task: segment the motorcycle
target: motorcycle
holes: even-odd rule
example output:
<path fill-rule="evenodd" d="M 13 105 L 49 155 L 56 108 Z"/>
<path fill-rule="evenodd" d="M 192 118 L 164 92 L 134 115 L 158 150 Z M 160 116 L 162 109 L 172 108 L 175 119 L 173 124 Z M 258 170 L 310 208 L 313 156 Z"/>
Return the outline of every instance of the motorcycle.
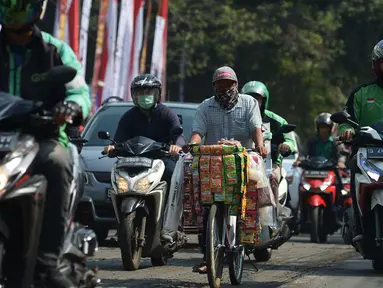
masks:
<path fill-rule="evenodd" d="M 40 148 L 36 135 L 45 127 L 53 124 L 54 120 L 42 107 L 42 103 L 23 99 L 0 91 L 0 213 L 0 279 L 1 287 L 38 287 L 38 283 L 34 283 L 34 274 L 43 217 L 47 185 L 47 179 L 42 175 L 36 174 L 34 170 L 34 162 Z M 78 173 L 74 164 L 74 178 L 72 186 L 65 241 L 59 260 L 60 271 L 80 287 L 95 287 L 100 282 L 96 276 L 96 272 L 87 268 L 86 263 L 86 257 L 94 254 L 97 249 L 97 244 L 94 233 L 78 226 L 72 220 L 75 205 L 78 199 L 76 186 Z M 77 73 L 75 69 L 65 66 L 56 66 L 41 76 L 42 80 L 57 85 L 63 85 L 71 81 Z M 75 148 L 71 145 L 71 154 L 74 160 L 77 156 Z"/>
<path fill-rule="evenodd" d="M 343 169 L 345 170 L 340 170 L 343 187 L 342 191 L 341 192 L 341 196 L 343 204 L 343 216 L 342 237 L 344 241 L 345 244 L 348 245 L 352 244 L 352 227 L 349 226 L 348 222 L 348 218 L 349 209 L 352 209 L 352 198 L 350 189 L 351 171 L 348 169 Z"/>
<path fill-rule="evenodd" d="M 299 165 L 303 170 L 299 192 L 300 192 L 299 203 L 300 208 L 299 215 L 299 221 L 302 232 L 310 232 L 310 241 L 314 243 L 325 243 L 329 234 L 332 234 L 340 228 L 336 222 L 336 215 L 335 204 L 338 186 L 336 183 L 336 176 L 335 171 L 337 168 L 337 162 L 323 157 L 312 157 L 302 161 Z"/>
<path fill-rule="evenodd" d="M 282 177 L 281 182 L 277 183 L 279 192 L 278 202 L 275 207 L 271 205 L 259 208 L 259 214 L 262 219 L 270 219 L 261 224 L 262 228 L 261 244 L 249 245 L 244 246 L 246 255 L 252 254 L 257 261 L 268 261 L 271 257 L 272 249 L 276 249 L 291 238 L 291 230 L 290 225 L 292 217 L 291 214 L 291 209 L 285 206 L 288 195 L 288 185 L 285 178 L 287 174 L 282 172 Z M 263 126 L 264 143 L 268 151 L 268 156 L 264 159 L 265 163 L 266 175 L 271 179 L 273 168 L 272 159 L 275 158 L 278 151 L 278 146 L 285 141 L 284 134 L 293 131 L 297 126 L 292 124 L 288 124 L 280 127 L 279 131 L 273 135 L 270 131 L 270 127 L 266 125 Z M 281 155 L 285 157 L 288 156 L 291 152 Z M 284 213 L 278 213 L 278 210 L 282 211 Z M 268 215 L 265 217 L 261 215 Z M 251 152 L 249 154 L 251 157 Z"/>
<path fill-rule="evenodd" d="M 355 248 L 364 258 L 372 260 L 373 268 L 377 270 L 383 270 L 383 239 L 382 235 L 383 213 L 383 183 L 382 179 L 383 171 L 383 121 L 374 125 L 361 127 L 358 123 L 352 121 L 350 115 L 346 112 L 338 112 L 331 115 L 331 120 L 336 123 L 350 123 L 354 128 L 356 133 L 352 141 L 352 151 L 356 151 L 356 163 L 359 170 L 354 176 L 355 182 L 357 205 L 359 212 L 364 237 L 361 239 L 356 239 L 352 241 Z M 347 209 L 347 223 L 348 227 L 354 227 L 354 214 L 353 209 Z M 351 229 L 352 237 L 356 237 L 354 229 Z"/>
<path fill-rule="evenodd" d="M 153 266 L 162 266 L 167 264 L 167 260 L 182 246 L 177 236 L 174 242 L 162 242 L 160 236 L 165 208 L 168 183 L 161 181 L 164 172 L 165 166 L 161 158 L 168 156 L 169 145 L 157 142 L 145 137 L 135 137 L 123 143 L 115 143 L 110 137 L 109 133 L 104 131 L 98 131 L 98 137 L 105 140 L 110 140 L 116 148 L 116 154 L 108 157 L 117 157 L 118 161 L 114 164 L 111 172 L 112 188 L 110 194 L 118 224 L 118 236 L 124 270 L 136 270 L 140 267 L 141 257 L 150 257 Z M 182 127 L 180 131 L 171 131 L 173 135 L 182 134 Z"/>

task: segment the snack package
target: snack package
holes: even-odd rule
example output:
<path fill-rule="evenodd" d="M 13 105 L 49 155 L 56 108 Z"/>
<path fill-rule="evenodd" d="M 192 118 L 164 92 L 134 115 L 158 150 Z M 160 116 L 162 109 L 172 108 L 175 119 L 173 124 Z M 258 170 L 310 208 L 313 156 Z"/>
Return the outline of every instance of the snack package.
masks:
<path fill-rule="evenodd" d="M 229 206 L 229 215 L 232 216 L 238 216 L 241 211 L 241 205 L 233 205 L 233 204 Z"/>
<path fill-rule="evenodd" d="M 209 173 L 210 171 L 210 156 L 202 155 L 199 160 L 199 168 L 200 174 L 205 173 L 203 172 Z"/>
<path fill-rule="evenodd" d="M 257 183 L 254 181 L 250 180 L 247 184 L 247 193 L 257 193 Z"/>
<path fill-rule="evenodd" d="M 211 146 L 209 145 L 203 145 L 199 146 L 200 155 L 201 154 L 206 155 L 210 155 L 211 153 Z"/>
<path fill-rule="evenodd" d="M 224 186 L 225 200 L 225 204 L 231 204 L 233 203 L 234 191 L 234 186 Z"/>
<path fill-rule="evenodd" d="M 210 187 L 210 174 L 207 172 L 201 172 L 199 176 L 200 186 L 202 191 L 202 185 L 206 185 Z"/>
<path fill-rule="evenodd" d="M 222 189 L 222 163 L 222 156 L 211 156 L 210 159 L 210 187 L 214 189 Z"/>
<path fill-rule="evenodd" d="M 199 155 L 200 153 L 200 146 L 192 146 L 191 154 L 192 153 L 194 155 Z"/>
<path fill-rule="evenodd" d="M 245 205 L 246 211 L 257 211 L 257 193 L 251 192 L 247 192 L 246 197 L 244 197 L 246 200 L 246 207 Z"/>
<path fill-rule="evenodd" d="M 198 175 L 198 170 L 200 157 L 201 156 L 197 155 L 193 157 L 191 168 L 192 168 L 192 173 L 195 174 L 194 172 L 197 172 Z"/>
<path fill-rule="evenodd" d="M 236 163 L 235 159 L 235 155 L 227 155 L 223 156 L 224 171 L 225 177 L 225 181 L 226 185 L 234 185 L 238 183 L 237 178 Z"/>
<path fill-rule="evenodd" d="M 240 228 L 240 243 L 243 244 L 253 244 L 255 241 L 254 233 L 246 233 L 246 231 L 242 228 Z"/>
<path fill-rule="evenodd" d="M 184 162 L 184 174 L 185 176 L 193 174 L 192 173 L 192 165 L 193 157 L 191 155 L 187 155 L 186 157 L 185 155 Z"/>
<path fill-rule="evenodd" d="M 213 195 L 211 191 L 211 189 L 209 183 L 205 183 L 201 181 L 201 193 L 200 195 L 201 203 L 206 204 L 212 204 L 213 202 Z"/>
<path fill-rule="evenodd" d="M 197 202 L 196 200 L 194 203 L 194 208 L 195 212 L 197 215 L 200 214 L 203 209 L 204 208 L 200 205 L 199 198 Z"/>
<path fill-rule="evenodd" d="M 258 225 L 258 227 L 255 233 L 254 234 L 254 240 L 255 244 L 261 244 L 262 242 L 262 226 L 260 225 Z"/>
<path fill-rule="evenodd" d="M 239 154 L 235 154 L 236 162 L 237 179 L 238 183 L 240 183 L 243 185 L 245 185 L 245 172 L 246 168 L 245 155 L 242 153 L 237 153 Z"/>
<path fill-rule="evenodd" d="M 184 226 L 190 226 L 195 225 L 195 220 L 193 218 L 193 214 L 191 210 L 184 210 L 183 216 Z"/>
<path fill-rule="evenodd" d="M 220 188 L 215 188 L 217 189 L 212 188 L 211 190 L 213 194 L 214 198 L 214 201 L 219 202 L 224 202 L 225 200 L 225 195 L 224 190 Z"/>
<path fill-rule="evenodd" d="M 222 145 L 211 145 L 210 151 L 211 155 L 222 155 L 223 153 L 223 149 Z"/>
<path fill-rule="evenodd" d="M 232 201 L 232 205 L 240 206 L 241 205 L 242 195 L 243 194 L 236 192 L 239 190 L 235 191 L 237 190 L 234 190 Z"/>
<path fill-rule="evenodd" d="M 251 232 L 255 233 L 257 231 L 258 225 L 258 220 L 257 213 L 254 211 L 246 211 L 246 215 L 244 221 L 244 225 L 246 233 Z"/>
<path fill-rule="evenodd" d="M 223 155 L 232 154 L 236 152 L 236 146 L 232 145 L 222 145 L 222 153 Z"/>
<path fill-rule="evenodd" d="M 202 209 L 202 213 L 201 215 L 197 215 L 197 225 L 199 228 L 199 232 L 201 232 L 202 234 L 204 226 L 203 217 L 203 211 Z"/>

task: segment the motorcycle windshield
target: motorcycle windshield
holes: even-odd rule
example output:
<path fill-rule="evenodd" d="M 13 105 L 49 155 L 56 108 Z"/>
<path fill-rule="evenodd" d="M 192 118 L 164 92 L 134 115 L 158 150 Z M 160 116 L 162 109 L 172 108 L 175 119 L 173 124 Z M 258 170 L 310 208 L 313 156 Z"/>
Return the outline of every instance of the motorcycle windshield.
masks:
<path fill-rule="evenodd" d="M 313 157 L 304 161 L 304 165 L 306 169 L 329 169 L 333 167 L 334 163 L 332 160 L 329 160 L 324 157 Z"/>
<path fill-rule="evenodd" d="M 138 136 L 126 141 L 125 144 L 127 151 L 128 152 L 132 154 L 137 156 L 140 155 L 155 151 L 158 151 L 161 147 L 157 144 L 159 143 L 149 138 L 141 136 Z"/>
<path fill-rule="evenodd" d="M 16 116 L 19 117 L 19 116 L 28 114 L 34 110 L 35 106 L 33 101 L 28 100 L 24 100 L 16 96 L 14 96 L 8 93 L 2 92 L 0 92 L 0 121 L 2 121 Z"/>

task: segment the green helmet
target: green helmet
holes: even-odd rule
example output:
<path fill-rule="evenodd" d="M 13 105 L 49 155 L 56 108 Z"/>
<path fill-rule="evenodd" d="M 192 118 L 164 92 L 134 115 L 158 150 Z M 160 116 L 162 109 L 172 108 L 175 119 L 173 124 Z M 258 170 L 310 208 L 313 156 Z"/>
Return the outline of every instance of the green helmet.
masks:
<path fill-rule="evenodd" d="M 269 98 L 269 93 L 267 88 L 264 83 L 263 83 L 259 81 L 249 81 L 251 82 L 247 82 L 243 87 L 241 91 L 241 93 L 246 94 L 250 94 L 248 95 L 254 96 L 254 94 L 258 94 L 265 98 L 265 108 L 269 107 L 268 106 Z"/>
<path fill-rule="evenodd" d="M 39 20 L 43 18 L 47 4 L 47 0 L 0 0 L 0 24 L 11 27 L 14 26 L 21 26 L 32 23 Z"/>

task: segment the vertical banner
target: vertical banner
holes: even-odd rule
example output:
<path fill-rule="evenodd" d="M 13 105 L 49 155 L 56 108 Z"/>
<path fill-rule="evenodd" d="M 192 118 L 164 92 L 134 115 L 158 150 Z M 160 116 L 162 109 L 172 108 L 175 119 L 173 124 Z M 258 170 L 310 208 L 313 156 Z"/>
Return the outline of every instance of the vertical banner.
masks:
<path fill-rule="evenodd" d="M 97 91 L 100 71 L 101 65 L 101 58 L 102 56 L 104 39 L 105 35 L 105 28 L 106 16 L 108 5 L 108 0 L 100 0 L 100 4 L 98 20 L 98 30 L 96 44 L 95 58 L 94 63 L 94 67 L 92 81 L 92 112 L 94 113 L 98 107 L 97 104 Z"/>
<path fill-rule="evenodd" d="M 106 23 L 107 34 L 107 38 L 104 38 L 104 45 L 103 54 L 102 69 L 100 75 L 100 81 L 104 82 L 99 88 L 99 95 L 102 95 L 99 104 L 108 98 L 112 96 L 118 96 L 113 94 L 115 90 L 114 83 L 115 85 L 114 76 L 114 72 L 116 43 L 117 29 L 118 9 L 118 4 L 117 0 L 109 1 Z"/>
<path fill-rule="evenodd" d="M 149 34 L 150 22 L 152 7 L 152 0 L 149 0 L 148 2 L 146 19 L 145 24 L 145 28 L 143 44 L 142 53 L 140 63 L 140 74 L 144 74 L 146 71 L 146 67 L 147 49 L 147 45 Z"/>
<path fill-rule="evenodd" d="M 69 44 L 73 50 L 76 56 L 78 57 L 79 45 L 79 32 L 80 24 L 79 26 L 80 18 L 80 0 L 72 0 L 71 3 L 67 16 L 68 21 L 68 30 Z"/>
<path fill-rule="evenodd" d="M 133 20 L 134 0 L 122 0 L 120 3 L 120 14 L 118 28 L 116 47 L 115 55 L 114 76 L 114 85 L 113 96 L 118 96 L 125 99 L 125 91 L 127 77 L 125 72 L 130 73 L 127 71 L 130 66 L 130 56 L 132 47 L 133 31 Z"/>
<path fill-rule="evenodd" d="M 151 73 L 157 76 L 161 80 L 162 84 L 162 100 L 165 100 L 166 94 L 166 62 L 167 32 L 168 4 L 168 0 L 160 0 L 158 11 L 158 14 L 156 18 L 156 23 L 153 50 L 151 68 Z"/>
<path fill-rule="evenodd" d="M 83 3 L 81 13 L 80 37 L 79 50 L 78 59 L 82 66 L 82 71 L 85 79 L 86 74 L 87 52 L 88 33 L 89 25 L 89 20 L 91 9 L 92 4 L 92 0 L 83 0 Z"/>
<path fill-rule="evenodd" d="M 55 21 L 54 36 L 59 39 L 68 43 L 69 43 L 68 30 L 67 16 L 72 3 L 72 0 L 58 0 L 57 3 L 56 17 Z"/>

